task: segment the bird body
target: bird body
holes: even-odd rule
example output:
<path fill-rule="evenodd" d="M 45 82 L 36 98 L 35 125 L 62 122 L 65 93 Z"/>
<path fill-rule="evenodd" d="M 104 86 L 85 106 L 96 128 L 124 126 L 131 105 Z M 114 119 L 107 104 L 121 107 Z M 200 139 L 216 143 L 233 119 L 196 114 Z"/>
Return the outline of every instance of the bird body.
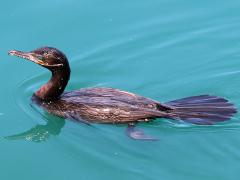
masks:
<path fill-rule="evenodd" d="M 53 101 L 47 102 L 43 101 L 35 96 L 34 100 L 45 109 L 51 113 L 55 114 L 62 117 L 78 120 L 87 120 L 88 122 L 101 123 L 125 123 L 137 121 L 148 121 L 157 117 L 162 117 L 166 116 L 166 111 L 167 109 L 171 110 L 171 108 L 166 105 L 162 105 L 156 101 L 135 94 L 120 90 L 111 88 L 81 88 L 83 89 L 63 93 L 59 99 Z"/>

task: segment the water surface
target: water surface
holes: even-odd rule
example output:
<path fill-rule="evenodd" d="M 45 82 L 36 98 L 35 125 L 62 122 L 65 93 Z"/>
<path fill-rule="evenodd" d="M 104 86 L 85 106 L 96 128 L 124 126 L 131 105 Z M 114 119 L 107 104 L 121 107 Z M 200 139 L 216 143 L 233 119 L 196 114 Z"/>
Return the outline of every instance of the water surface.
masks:
<path fill-rule="evenodd" d="M 7 55 L 8 50 L 12 49 L 29 50 L 45 45 L 57 47 L 67 53 L 72 69 L 72 75 L 67 90 L 72 90 L 84 87 L 112 87 L 126 90 L 164 102 L 179 98 L 193 95 L 206 94 L 222 96 L 228 99 L 240 109 L 240 84 L 239 79 L 240 51 L 240 3 L 234 0 L 226 1 L 175 1 L 153 0 L 145 1 L 141 0 L 125 1 L 96 0 L 42 1 L 21 1 L 11 0 L 2 3 L 0 9 L 1 28 L 0 33 L 0 68 L 1 94 L 0 111 L 1 129 L 0 133 L 1 165 L 0 179 L 22 179 L 49 180 L 56 179 L 60 180 L 75 179 L 130 179 L 149 180 L 162 179 L 166 180 L 179 179 L 219 179 L 235 179 L 239 178 L 240 154 L 240 128 L 239 113 L 229 121 L 212 126 L 200 126 L 178 123 L 164 119 L 159 119 L 155 122 L 139 124 L 139 128 L 143 129 L 147 133 L 161 139 L 157 142 L 133 141 L 124 135 L 126 125 L 98 125 L 88 126 L 55 117 L 31 105 L 30 99 L 33 92 L 51 76 L 47 71 L 36 65 Z"/>

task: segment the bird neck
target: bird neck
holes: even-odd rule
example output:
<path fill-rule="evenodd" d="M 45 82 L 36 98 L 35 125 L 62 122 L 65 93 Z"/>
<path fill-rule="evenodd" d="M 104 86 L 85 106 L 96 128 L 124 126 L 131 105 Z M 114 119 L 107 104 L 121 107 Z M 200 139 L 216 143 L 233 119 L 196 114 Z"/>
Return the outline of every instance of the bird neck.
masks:
<path fill-rule="evenodd" d="M 63 93 L 66 86 L 70 77 L 70 69 L 69 67 L 70 66 L 55 70 L 51 70 L 52 74 L 52 76 L 50 80 L 38 90 L 35 93 L 35 95 L 39 98 L 43 100 L 54 100 L 58 99 L 61 94 Z"/>

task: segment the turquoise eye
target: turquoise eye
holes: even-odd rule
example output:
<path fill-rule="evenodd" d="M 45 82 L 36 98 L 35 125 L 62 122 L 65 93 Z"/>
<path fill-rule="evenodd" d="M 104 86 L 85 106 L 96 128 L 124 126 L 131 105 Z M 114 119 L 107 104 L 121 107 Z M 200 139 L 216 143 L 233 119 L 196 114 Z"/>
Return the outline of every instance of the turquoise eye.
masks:
<path fill-rule="evenodd" d="M 37 55 L 37 57 L 38 59 L 43 61 L 44 60 L 44 56 L 40 55 Z"/>

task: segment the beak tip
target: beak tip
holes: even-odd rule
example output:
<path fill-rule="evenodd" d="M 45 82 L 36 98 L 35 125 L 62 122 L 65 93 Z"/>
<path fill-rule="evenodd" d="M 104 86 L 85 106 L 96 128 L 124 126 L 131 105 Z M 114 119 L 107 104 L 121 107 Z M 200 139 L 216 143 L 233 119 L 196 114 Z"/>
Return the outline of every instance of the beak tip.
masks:
<path fill-rule="evenodd" d="M 10 50 L 8 53 L 8 55 L 13 55 L 17 52 L 14 50 Z"/>

